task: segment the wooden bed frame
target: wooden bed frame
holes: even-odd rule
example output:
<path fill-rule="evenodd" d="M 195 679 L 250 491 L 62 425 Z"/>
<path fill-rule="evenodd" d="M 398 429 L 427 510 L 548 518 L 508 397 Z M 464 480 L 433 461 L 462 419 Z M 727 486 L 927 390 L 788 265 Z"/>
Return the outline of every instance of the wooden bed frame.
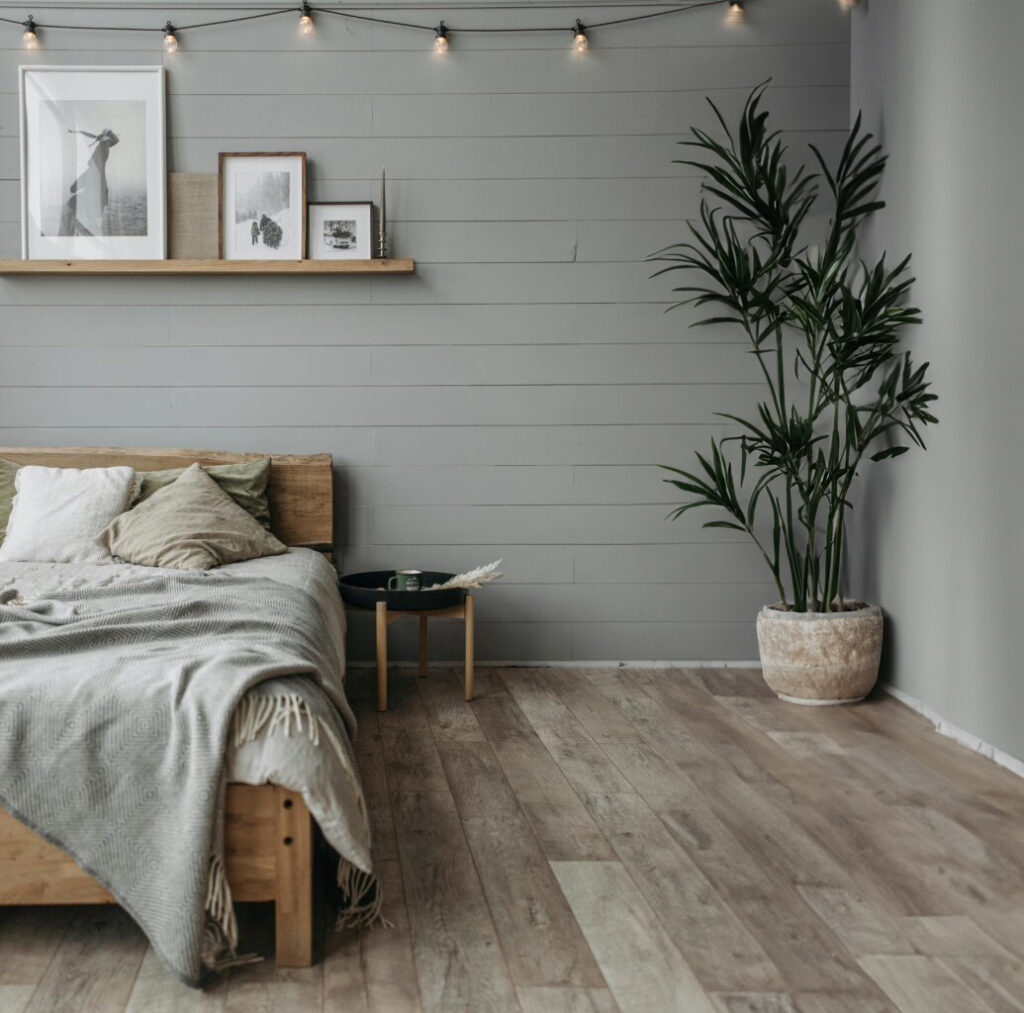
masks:
<path fill-rule="evenodd" d="M 277 966 L 310 966 L 314 958 L 314 852 L 315 824 L 300 795 L 274 785 L 257 786 L 229 783 L 226 800 L 225 855 L 229 883 L 235 901 L 272 901 L 275 905 Z M 62 851 L 41 838 L 0 807 L 0 905 L 67 905 L 116 903 L 112 895 Z M 330 454 L 306 455 L 273 455 L 268 487 L 273 531 L 284 543 L 329 552 L 333 538 L 333 474 Z M 0 448 L 0 457 L 26 464 L 82 468 L 130 465 L 141 471 L 185 467 L 198 460 L 203 465 L 229 464 L 268 455 L 182 449 L 91 448 Z"/>

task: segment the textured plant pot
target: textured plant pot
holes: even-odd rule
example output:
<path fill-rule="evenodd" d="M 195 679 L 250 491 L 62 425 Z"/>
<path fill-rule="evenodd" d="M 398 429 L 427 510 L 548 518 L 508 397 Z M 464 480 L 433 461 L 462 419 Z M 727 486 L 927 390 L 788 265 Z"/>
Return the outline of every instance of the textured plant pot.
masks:
<path fill-rule="evenodd" d="M 820 705 L 851 703 L 861 700 L 871 691 L 877 680 L 882 644 L 883 620 L 880 608 L 872 605 L 862 605 L 855 610 L 833 613 L 802 613 L 783 610 L 776 606 L 763 607 L 757 618 L 757 632 L 763 676 L 766 683 L 780 698 L 794 703 Z"/>

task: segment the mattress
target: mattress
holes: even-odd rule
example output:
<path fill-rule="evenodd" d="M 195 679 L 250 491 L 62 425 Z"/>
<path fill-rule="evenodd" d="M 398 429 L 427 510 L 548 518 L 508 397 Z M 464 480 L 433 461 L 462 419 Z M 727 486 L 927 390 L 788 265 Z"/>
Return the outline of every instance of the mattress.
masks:
<path fill-rule="evenodd" d="M 307 735 L 263 735 L 238 747 L 229 742 L 226 758 L 227 780 L 255 785 L 272 783 L 301 794 L 328 841 L 341 852 L 351 837 L 345 826 L 343 804 L 338 792 L 349 782 L 337 752 L 323 740 L 316 745 Z M 211 572 L 242 575 L 274 581 L 306 591 L 319 614 L 319 619 L 337 640 L 338 656 L 344 658 L 345 613 L 337 590 L 337 574 L 322 554 L 307 549 L 293 548 L 285 554 L 225 565 Z M 25 602 L 44 599 L 53 592 L 86 586 L 107 586 L 150 575 L 155 572 L 178 573 L 130 564 L 67 564 L 24 562 L 0 562 L 0 600 L 16 593 Z"/>

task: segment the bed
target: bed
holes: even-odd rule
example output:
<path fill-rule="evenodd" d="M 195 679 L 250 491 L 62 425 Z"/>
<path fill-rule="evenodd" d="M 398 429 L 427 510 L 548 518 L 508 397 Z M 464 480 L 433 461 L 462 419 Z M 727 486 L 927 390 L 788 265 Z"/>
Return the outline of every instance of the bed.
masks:
<path fill-rule="evenodd" d="M 318 829 L 302 795 L 293 785 L 228 783 L 224 805 L 224 864 L 234 901 L 271 901 L 275 907 L 277 965 L 281 966 L 309 966 L 314 960 L 314 853 Z M 111 894 L 64 853 L 0 807 L 0 905 L 101 904 L 116 903 Z M 295 550 L 296 565 L 315 572 L 314 553 L 330 555 L 333 534 L 332 463 L 330 455 L 272 456 L 268 490 L 274 535 Z M 205 466 L 236 463 L 264 455 L 182 449 L 74 448 L 0 448 L 0 457 L 22 464 L 77 468 L 131 466 L 143 471 L 186 467 L 196 460 Z"/>

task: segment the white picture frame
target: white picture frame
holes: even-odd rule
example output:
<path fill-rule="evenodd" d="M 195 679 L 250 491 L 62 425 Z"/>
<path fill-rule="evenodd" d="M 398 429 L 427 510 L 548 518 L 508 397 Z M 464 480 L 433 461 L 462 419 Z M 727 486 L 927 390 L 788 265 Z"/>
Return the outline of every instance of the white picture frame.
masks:
<path fill-rule="evenodd" d="M 167 247 L 165 78 L 162 66 L 68 66 L 19 66 L 19 93 L 21 154 L 22 254 L 25 259 L 67 259 L 122 260 L 166 259 Z"/>
<path fill-rule="evenodd" d="M 308 206 L 308 258 L 314 260 L 334 260 L 372 259 L 375 241 L 374 228 L 374 208 L 372 202 L 310 202 Z"/>
<path fill-rule="evenodd" d="M 302 152 L 221 152 L 218 161 L 219 206 L 218 211 L 219 257 L 226 260 L 300 260 L 304 258 L 306 242 L 306 154 Z"/>

